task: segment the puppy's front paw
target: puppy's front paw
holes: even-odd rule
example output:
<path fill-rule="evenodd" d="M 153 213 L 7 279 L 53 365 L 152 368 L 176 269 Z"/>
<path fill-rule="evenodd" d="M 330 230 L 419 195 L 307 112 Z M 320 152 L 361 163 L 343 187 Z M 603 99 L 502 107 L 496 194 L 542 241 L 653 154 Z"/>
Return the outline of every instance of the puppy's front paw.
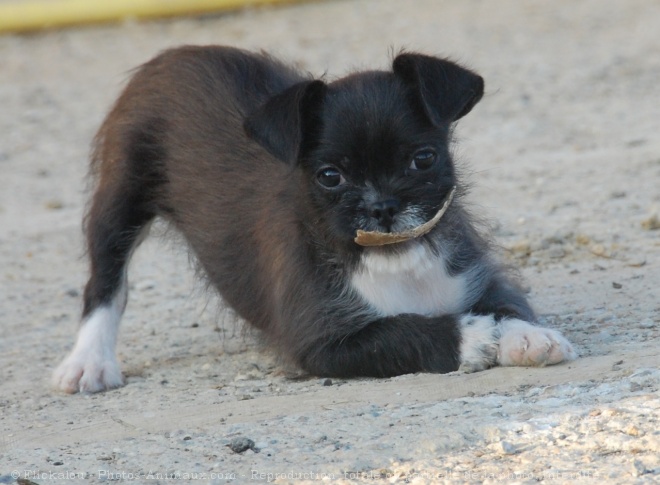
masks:
<path fill-rule="evenodd" d="M 563 361 L 576 359 L 577 355 L 571 344 L 562 334 L 555 330 L 536 326 L 524 321 L 516 319 L 504 320 L 501 324 L 501 334 L 499 346 L 498 363 L 503 366 L 542 366 L 556 364 Z"/>
<path fill-rule="evenodd" d="M 57 367 L 53 374 L 52 383 L 54 387 L 67 393 L 74 393 L 78 392 L 93 393 L 122 386 L 124 384 L 118 361 L 114 355 L 95 355 L 90 352 L 77 352 L 75 350 Z"/>

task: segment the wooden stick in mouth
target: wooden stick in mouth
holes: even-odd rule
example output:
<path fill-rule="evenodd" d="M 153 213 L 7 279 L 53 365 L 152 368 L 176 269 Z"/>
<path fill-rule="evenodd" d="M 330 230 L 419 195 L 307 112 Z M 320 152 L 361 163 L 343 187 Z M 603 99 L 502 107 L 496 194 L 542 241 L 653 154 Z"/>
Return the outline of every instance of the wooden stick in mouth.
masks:
<path fill-rule="evenodd" d="M 427 233 L 438 223 L 445 213 L 453 199 L 457 187 L 454 186 L 438 211 L 432 219 L 412 229 L 397 233 L 389 233 L 358 230 L 354 241 L 361 246 L 379 246 L 404 242 L 421 236 Z"/>

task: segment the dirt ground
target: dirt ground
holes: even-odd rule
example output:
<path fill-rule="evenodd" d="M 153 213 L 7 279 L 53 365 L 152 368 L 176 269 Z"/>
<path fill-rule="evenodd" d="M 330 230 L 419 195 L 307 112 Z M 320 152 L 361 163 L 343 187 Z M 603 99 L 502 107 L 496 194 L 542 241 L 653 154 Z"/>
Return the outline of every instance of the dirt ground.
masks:
<path fill-rule="evenodd" d="M 0 37 L 0 479 L 0 483 L 252 483 L 657 483 L 660 479 L 660 39 L 660 3 L 654 0 L 520 1 L 359 0 L 314 2 L 206 17 Z M 168 46 L 213 43 L 269 50 L 319 75 L 339 76 L 357 68 L 387 68 L 393 52 L 402 47 L 452 57 L 484 75 L 488 94 L 458 128 L 458 160 L 470 173 L 475 187 L 470 197 L 477 211 L 491 222 L 503 256 L 520 267 L 543 324 L 562 330 L 582 355 L 572 363 L 540 369 L 498 368 L 476 374 L 408 375 L 390 379 L 331 380 L 291 376 L 221 304 L 194 282 L 186 251 L 174 241 L 152 237 L 139 249 L 130 271 L 131 293 L 117 348 L 128 385 L 99 395 L 62 395 L 49 388 L 50 372 L 73 345 L 87 270 L 82 248 L 81 217 L 85 201 L 86 160 L 92 135 L 132 69 Z M 241 454 L 231 449 L 242 437 L 255 443 Z"/>

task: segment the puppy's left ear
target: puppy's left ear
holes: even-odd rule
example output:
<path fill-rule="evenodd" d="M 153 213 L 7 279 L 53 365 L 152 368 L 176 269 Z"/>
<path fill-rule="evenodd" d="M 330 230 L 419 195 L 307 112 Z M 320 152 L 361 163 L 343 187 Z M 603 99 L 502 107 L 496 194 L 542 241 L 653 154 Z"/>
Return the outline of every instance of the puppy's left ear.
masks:
<path fill-rule="evenodd" d="M 248 116 L 244 123 L 244 128 L 248 136 L 256 141 L 277 158 L 287 163 L 294 163 L 303 155 L 305 151 L 313 147 L 320 129 L 320 113 L 326 88 L 325 84 L 318 80 L 300 82 L 290 87 L 283 92 L 272 97 L 255 112 Z"/>
<path fill-rule="evenodd" d="M 400 54 L 393 60 L 393 72 L 413 88 L 429 120 L 435 125 L 447 124 L 457 120 L 470 112 L 482 97 L 484 89 L 484 82 L 481 76 L 450 61 L 419 54 Z"/>

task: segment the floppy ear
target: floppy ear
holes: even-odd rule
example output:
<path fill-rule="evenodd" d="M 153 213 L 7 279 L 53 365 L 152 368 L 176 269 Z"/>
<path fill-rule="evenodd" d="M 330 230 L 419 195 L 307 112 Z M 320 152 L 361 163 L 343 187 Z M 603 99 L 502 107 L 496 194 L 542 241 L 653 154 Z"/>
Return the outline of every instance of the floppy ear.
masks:
<path fill-rule="evenodd" d="M 435 125 L 450 123 L 457 120 L 467 114 L 483 96 L 484 84 L 483 78 L 475 73 L 452 62 L 434 57 L 417 54 L 400 54 L 393 60 L 393 72 L 413 88 L 429 120 Z"/>
<path fill-rule="evenodd" d="M 253 139 L 265 148 L 273 155 L 284 162 L 291 163 L 295 162 L 304 152 L 312 147 L 316 141 L 320 128 L 320 112 L 326 87 L 322 81 L 315 80 L 298 83 L 271 98 L 255 112 L 248 116 L 244 123 L 244 128 L 248 136 Z"/>

